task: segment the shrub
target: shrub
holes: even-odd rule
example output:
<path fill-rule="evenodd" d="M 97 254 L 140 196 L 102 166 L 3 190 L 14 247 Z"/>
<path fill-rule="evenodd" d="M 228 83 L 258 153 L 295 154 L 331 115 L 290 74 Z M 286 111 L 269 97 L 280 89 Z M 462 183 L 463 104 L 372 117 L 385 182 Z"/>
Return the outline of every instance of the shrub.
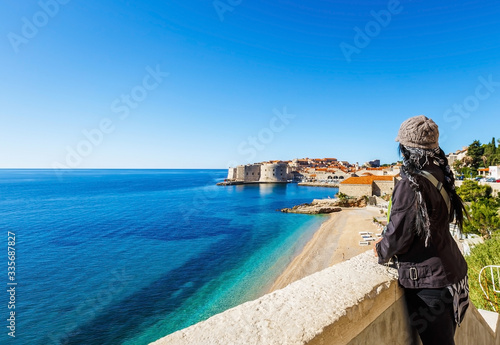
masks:
<path fill-rule="evenodd" d="M 340 192 L 336 194 L 338 195 L 337 196 L 340 200 L 344 201 L 349 198 L 348 197 L 346 194 Z"/>
<path fill-rule="evenodd" d="M 465 180 L 461 186 L 457 188 L 457 194 L 466 202 L 472 202 L 476 201 L 490 198 L 491 194 L 492 194 L 492 190 L 491 186 L 487 185 L 480 185 L 478 182 L 470 180 Z"/>
<path fill-rule="evenodd" d="M 479 308 L 496 312 L 500 312 L 500 294 L 493 291 L 492 286 L 491 276 L 489 272 L 483 271 L 481 279 L 484 288 L 487 293 L 488 299 L 484 294 L 479 283 L 479 274 L 482 268 L 488 265 L 500 265 L 500 237 L 498 235 L 482 244 L 480 244 L 473 248 L 470 255 L 465 257 L 468 265 L 468 272 L 470 291 L 470 298 L 474 305 Z M 498 288 L 499 283 L 497 275 L 496 287 Z"/>
<path fill-rule="evenodd" d="M 464 222 L 464 233 L 474 233 L 479 234 L 486 238 L 487 238 L 494 232 L 500 228 L 500 218 L 498 214 L 498 205 L 496 201 L 492 199 L 484 199 L 476 202 L 472 202 L 470 206 L 467 207 L 467 211 L 469 215 L 469 219 Z"/>

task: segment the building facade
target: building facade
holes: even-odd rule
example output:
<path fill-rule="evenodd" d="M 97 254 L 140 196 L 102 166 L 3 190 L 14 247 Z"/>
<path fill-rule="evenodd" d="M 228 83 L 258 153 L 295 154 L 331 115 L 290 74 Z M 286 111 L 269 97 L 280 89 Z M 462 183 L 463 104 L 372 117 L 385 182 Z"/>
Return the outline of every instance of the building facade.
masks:
<path fill-rule="evenodd" d="M 339 192 L 345 194 L 349 196 L 357 197 L 364 196 L 373 196 L 371 195 L 381 196 L 387 194 L 391 194 L 397 181 L 396 176 L 382 176 L 370 175 L 372 176 L 351 177 L 340 183 Z"/>
<path fill-rule="evenodd" d="M 500 179 L 500 166 L 489 166 L 489 176 L 492 177 L 496 179 Z"/>

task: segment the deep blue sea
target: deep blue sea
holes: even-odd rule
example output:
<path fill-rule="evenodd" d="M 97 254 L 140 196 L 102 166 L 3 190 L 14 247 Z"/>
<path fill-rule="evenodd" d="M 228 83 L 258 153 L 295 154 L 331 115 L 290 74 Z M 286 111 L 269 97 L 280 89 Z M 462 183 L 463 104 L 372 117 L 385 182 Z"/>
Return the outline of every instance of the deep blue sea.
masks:
<path fill-rule="evenodd" d="M 227 186 L 215 186 L 227 176 L 227 170 L 71 170 L 59 176 L 52 170 L 0 170 L 0 222 L 3 256 L 2 276 L 4 292 L 0 294 L 1 326 L 0 343 L 7 344 L 9 311 L 16 311 L 14 344 L 146 344 L 175 331 L 193 324 L 231 307 L 262 295 L 312 235 L 324 218 L 320 216 L 285 214 L 275 210 L 337 194 L 337 189 L 278 184 Z M 15 283 L 15 309 L 8 310 L 9 294 L 5 288 L 8 281 L 7 251 L 8 231 L 15 233 Z"/>

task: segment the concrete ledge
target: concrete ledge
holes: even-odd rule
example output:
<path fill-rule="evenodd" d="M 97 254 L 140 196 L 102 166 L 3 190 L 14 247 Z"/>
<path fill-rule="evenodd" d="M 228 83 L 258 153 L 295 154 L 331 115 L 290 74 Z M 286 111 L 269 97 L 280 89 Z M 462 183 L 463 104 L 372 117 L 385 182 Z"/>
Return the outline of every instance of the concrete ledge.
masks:
<path fill-rule="evenodd" d="M 495 332 L 496 328 L 499 318 L 499 314 L 497 313 L 481 309 L 478 309 L 478 311 L 489 326 L 492 331 Z"/>
<path fill-rule="evenodd" d="M 403 295 L 396 282 L 395 270 L 377 264 L 371 250 L 347 261 L 321 271 L 291 284 L 285 288 L 266 295 L 254 301 L 248 302 L 214 316 L 205 321 L 174 333 L 153 343 L 157 345 L 173 344 L 177 345 L 186 344 L 246 344 L 275 344 L 277 345 L 320 344 L 334 336 L 337 344 L 346 344 L 355 337 L 383 312 Z"/>
<path fill-rule="evenodd" d="M 477 309 L 471 304 L 461 325 L 457 330 L 455 336 L 455 341 L 456 345 L 500 345 L 500 319 L 497 319 L 495 330 L 493 330 Z"/>
<path fill-rule="evenodd" d="M 411 328 L 404 301 L 402 288 L 398 287 L 395 270 L 378 264 L 370 250 L 351 259 L 316 273 L 256 300 L 242 304 L 185 329 L 176 332 L 153 343 L 155 345 L 192 345 L 213 344 L 242 345 L 260 344 L 273 345 L 367 345 L 376 344 L 417 345 L 421 344 L 417 332 Z M 500 318 L 496 318 L 496 328 L 492 329 L 474 306 L 470 305 L 463 323 L 457 330 L 455 337 L 456 345 L 500 345 Z"/>

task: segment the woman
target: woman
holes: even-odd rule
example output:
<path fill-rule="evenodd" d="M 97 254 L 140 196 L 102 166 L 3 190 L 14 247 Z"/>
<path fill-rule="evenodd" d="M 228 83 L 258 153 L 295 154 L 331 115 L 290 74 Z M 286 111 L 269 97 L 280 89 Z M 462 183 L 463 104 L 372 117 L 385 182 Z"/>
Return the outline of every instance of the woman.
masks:
<path fill-rule="evenodd" d="M 410 118 L 402 123 L 396 139 L 400 144 L 400 152 L 403 158 L 403 164 L 401 168 L 401 180 L 397 184 L 393 192 L 389 222 L 382 238 L 376 243 L 374 248 L 380 264 L 385 264 L 392 258 L 398 267 L 399 282 L 405 289 L 405 298 L 411 325 L 416 328 L 424 345 L 433 344 L 445 345 L 454 343 L 454 335 L 456 327 L 462 320 L 468 305 L 467 265 L 449 230 L 449 223 L 454 220 L 461 231 L 464 211 L 463 203 L 454 188 L 454 177 L 444 153 L 438 144 L 439 130 L 434 121 L 422 115 Z"/>

